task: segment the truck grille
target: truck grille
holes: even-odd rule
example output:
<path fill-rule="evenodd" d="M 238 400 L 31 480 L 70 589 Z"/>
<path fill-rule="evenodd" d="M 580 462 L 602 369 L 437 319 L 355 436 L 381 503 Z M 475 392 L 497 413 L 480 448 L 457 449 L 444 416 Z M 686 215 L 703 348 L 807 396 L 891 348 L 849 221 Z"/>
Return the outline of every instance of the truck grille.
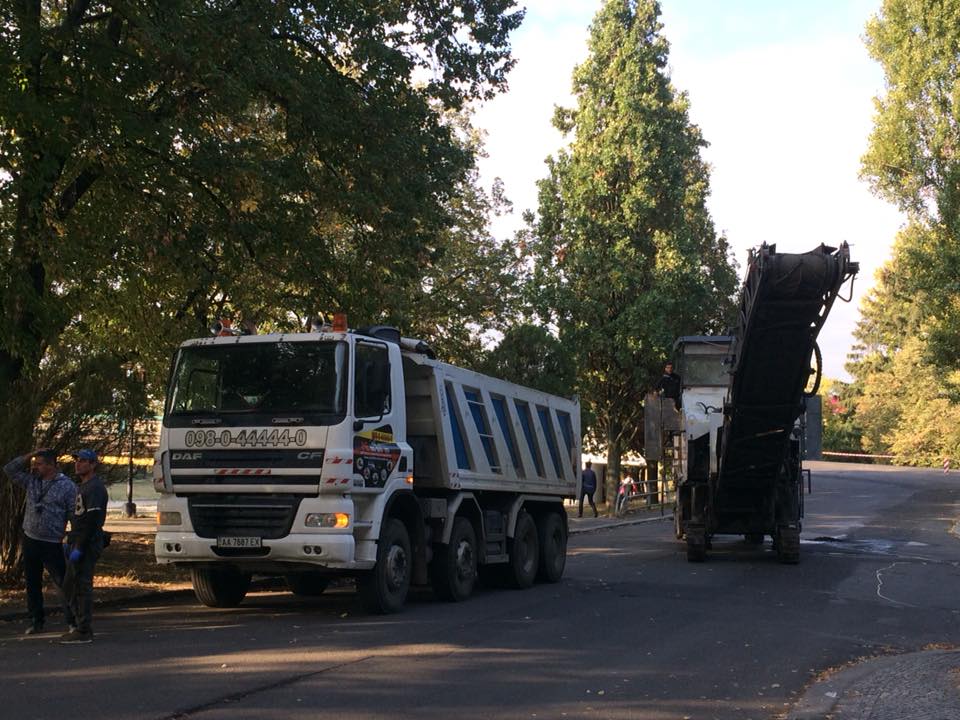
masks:
<path fill-rule="evenodd" d="M 214 539 L 219 536 L 254 536 L 266 539 L 276 539 L 284 537 L 289 533 L 300 503 L 301 497 L 289 495 L 219 495 L 215 497 L 188 497 L 188 504 L 191 521 L 197 536 Z"/>

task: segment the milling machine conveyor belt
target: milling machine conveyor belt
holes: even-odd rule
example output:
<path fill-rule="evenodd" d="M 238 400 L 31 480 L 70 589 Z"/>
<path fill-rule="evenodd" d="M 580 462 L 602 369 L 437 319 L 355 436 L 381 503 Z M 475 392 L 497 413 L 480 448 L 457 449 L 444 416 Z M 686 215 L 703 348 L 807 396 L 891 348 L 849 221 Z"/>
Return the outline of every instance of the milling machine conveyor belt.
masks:
<path fill-rule="evenodd" d="M 740 300 L 739 323 L 728 359 L 732 376 L 729 388 L 714 497 L 716 514 L 721 517 L 726 512 L 736 514 L 745 500 L 752 497 L 755 503 L 769 494 L 786 455 L 789 437 L 802 408 L 802 397 L 810 376 L 811 357 L 815 348 L 817 336 L 844 282 L 856 273 L 858 266 L 849 260 L 849 248 L 844 242 L 839 249 L 823 246 L 804 254 L 777 253 L 775 245 L 764 245 L 752 254 Z"/>

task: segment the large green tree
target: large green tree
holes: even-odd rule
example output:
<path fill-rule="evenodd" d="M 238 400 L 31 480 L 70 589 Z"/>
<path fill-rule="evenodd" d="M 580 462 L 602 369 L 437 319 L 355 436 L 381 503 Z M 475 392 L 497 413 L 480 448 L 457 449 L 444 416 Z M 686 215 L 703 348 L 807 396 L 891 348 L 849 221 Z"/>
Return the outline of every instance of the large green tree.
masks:
<path fill-rule="evenodd" d="M 154 388 L 163 380 L 169 351 L 181 338 L 203 332 L 211 316 L 224 311 L 282 326 L 321 309 L 347 309 L 355 321 L 401 318 L 441 305 L 435 281 L 484 235 L 476 220 L 490 199 L 473 192 L 473 143 L 459 131 L 462 108 L 499 90 L 511 65 L 508 36 L 523 17 L 510 0 L 251 0 L 19 0 L 0 7 L 0 408 L 0 457 L 8 457 L 41 439 L 56 440 L 55 409 L 87 412 L 115 407 L 137 393 L 124 388 L 132 374 L 118 369 L 140 364 Z M 0 482 L 0 571 L 10 573 L 15 565 L 20 494 Z M 449 315 L 442 336 L 462 344 L 462 321 Z"/>
<path fill-rule="evenodd" d="M 871 55 L 882 65 L 886 79 L 885 93 L 877 99 L 875 121 L 868 149 L 862 160 L 862 172 L 876 193 L 907 213 L 907 222 L 895 240 L 893 256 L 878 275 L 877 283 L 862 308 L 862 317 L 856 333 L 859 344 L 848 368 L 854 377 L 856 417 L 864 432 L 864 445 L 870 450 L 895 453 L 903 463 L 938 463 L 937 456 L 956 456 L 960 448 L 950 433 L 930 433 L 938 417 L 952 417 L 960 391 L 960 156 L 956 153 L 960 143 L 960 2 L 939 0 L 885 0 L 879 13 L 867 25 L 866 42 Z"/>
<path fill-rule="evenodd" d="M 736 278 L 725 238 L 716 232 L 706 207 L 710 174 L 700 152 L 706 145 L 698 128 L 689 121 L 687 96 L 674 88 L 667 72 L 668 44 L 662 33 L 659 4 L 653 0 L 606 0 L 590 25 L 589 56 L 574 72 L 573 87 L 577 107 L 556 111 L 555 126 L 573 137 L 569 146 L 548 162 L 548 176 L 539 183 L 539 210 L 525 237 L 537 262 L 530 281 L 542 320 L 557 327 L 561 343 L 577 360 L 577 388 L 593 424 L 587 431 L 608 451 L 608 498 L 613 498 L 621 451 L 642 425 L 642 398 L 655 381 L 677 335 L 722 330 L 731 310 Z"/>
<path fill-rule="evenodd" d="M 923 329 L 938 362 L 960 369 L 960 155 L 956 152 L 960 139 L 960 4 L 954 0 L 885 0 L 879 13 L 867 24 L 866 43 L 872 57 L 882 65 L 886 79 L 886 93 L 875 101 L 877 110 L 869 147 L 863 158 L 863 174 L 877 193 L 908 214 L 908 224 L 897 240 L 898 263 L 895 270 L 920 303 L 925 303 Z"/>

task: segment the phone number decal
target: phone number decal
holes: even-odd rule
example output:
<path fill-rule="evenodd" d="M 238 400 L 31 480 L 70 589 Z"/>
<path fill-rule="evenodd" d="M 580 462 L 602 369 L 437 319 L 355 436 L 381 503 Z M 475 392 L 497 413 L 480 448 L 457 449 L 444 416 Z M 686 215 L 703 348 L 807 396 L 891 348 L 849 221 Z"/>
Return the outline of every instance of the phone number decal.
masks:
<path fill-rule="evenodd" d="M 206 430 L 188 431 L 185 435 L 185 443 L 187 447 L 239 446 L 248 447 L 278 447 L 305 446 L 307 442 L 307 431 L 302 429 L 292 432 L 288 429 L 258 430 L 250 430 L 232 431 L 228 429 L 221 430 Z"/>

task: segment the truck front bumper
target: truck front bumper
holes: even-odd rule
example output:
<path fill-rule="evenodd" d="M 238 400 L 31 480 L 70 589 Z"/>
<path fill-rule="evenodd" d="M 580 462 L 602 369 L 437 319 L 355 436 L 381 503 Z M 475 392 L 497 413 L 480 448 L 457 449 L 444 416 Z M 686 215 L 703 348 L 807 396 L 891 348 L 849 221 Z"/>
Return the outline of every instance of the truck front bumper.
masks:
<path fill-rule="evenodd" d="M 155 552 L 158 563 L 205 563 L 228 562 L 239 564 L 251 563 L 260 566 L 271 563 L 290 563 L 315 565 L 319 568 L 344 569 L 359 569 L 369 567 L 369 563 L 356 563 L 355 558 L 355 541 L 352 534 L 330 534 L 310 533 L 292 534 L 276 540 L 263 539 L 259 549 L 240 550 L 236 549 L 218 549 L 216 539 L 199 537 L 190 532 L 158 531 L 155 540 Z"/>

